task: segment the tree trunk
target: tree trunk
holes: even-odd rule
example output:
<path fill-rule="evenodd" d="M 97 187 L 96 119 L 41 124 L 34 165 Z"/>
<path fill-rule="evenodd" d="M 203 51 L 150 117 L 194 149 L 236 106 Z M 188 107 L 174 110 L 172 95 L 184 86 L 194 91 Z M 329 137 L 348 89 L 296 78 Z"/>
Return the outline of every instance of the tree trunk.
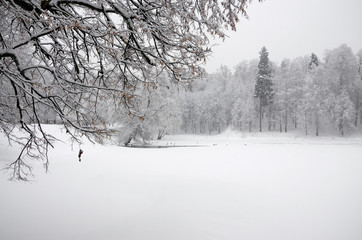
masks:
<path fill-rule="evenodd" d="M 342 120 L 341 119 L 338 125 L 339 127 L 339 131 L 342 136 L 344 135 L 344 129 L 342 128 L 344 128 Z"/>
<path fill-rule="evenodd" d="M 166 135 L 166 134 L 165 130 L 161 129 L 160 128 L 158 134 L 157 139 L 160 140 Z"/>
<path fill-rule="evenodd" d="M 358 112 L 359 108 L 359 89 L 355 90 L 357 91 L 356 97 L 356 101 L 355 116 L 355 120 L 354 124 L 356 128 L 358 124 L 358 118 L 359 110 Z"/>
<path fill-rule="evenodd" d="M 262 101 L 260 97 L 259 115 L 259 131 L 262 132 Z"/>
<path fill-rule="evenodd" d="M 358 95 L 357 99 L 358 99 L 356 103 L 356 119 L 358 118 L 358 114 L 357 111 L 359 111 L 359 89 L 357 89 L 358 93 L 357 91 L 357 97 Z M 359 59 L 359 67 L 358 72 L 360 76 L 361 82 L 362 80 L 362 74 L 361 72 L 362 60 L 360 57 Z M 360 111 L 360 124 L 362 124 L 362 114 Z M 357 119 L 356 121 L 356 128 L 357 126 Z"/>
<path fill-rule="evenodd" d="M 253 131 L 252 130 L 252 121 L 250 119 L 249 124 L 249 132 Z"/>
<path fill-rule="evenodd" d="M 284 130 L 286 133 L 288 130 L 288 116 L 287 105 L 286 103 L 285 116 L 285 121 L 284 125 L 285 123 Z"/>
<path fill-rule="evenodd" d="M 272 116 L 271 112 L 272 112 L 271 108 L 271 104 L 269 102 L 268 104 L 268 131 L 271 131 L 272 127 Z"/>
<path fill-rule="evenodd" d="M 316 115 L 316 123 L 315 121 L 316 127 L 316 136 L 319 136 L 319 123 L 318 112 Z"/>
<path fill-rule="evenodd" d="M 125 146 L 128 146 L 131 141 L 133 137 L 131 136 L 129 136 L 124 143 Z"/>
<path fill-rule="evenodd" d="M 273 113 L 273 123 L 272 121 L 273 131 L 277 130 L 276 129 L 276 125 L 275 116 Z"/>

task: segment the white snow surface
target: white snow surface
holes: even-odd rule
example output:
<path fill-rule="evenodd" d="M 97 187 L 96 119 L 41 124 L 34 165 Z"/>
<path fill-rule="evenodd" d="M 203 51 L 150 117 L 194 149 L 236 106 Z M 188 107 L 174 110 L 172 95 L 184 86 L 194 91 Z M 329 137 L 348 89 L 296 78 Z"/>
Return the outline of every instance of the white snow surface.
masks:
<path fill-rule="evenodd" d="M 152 146 L 190 146 L 163 148 L 128 148 L 111 145 L 92 144 L 86 141 L 81 145 L 71 145 L 66 134 L 61 132 L 58 126 L 45 126 L 48 130 L 65 142 L 55 143 L 56 147 L 50 151 L 50 172 L 45 174 L 40 161 L 33 163 L 36 179 L 30 183 L 7 181 L 9 172 L 0 172 L 0 240 L 18 239 L 33 240 L 51 239 L 56 240 L 74 239 L 81 240 L 212 240 L 240 240 L 362 240 L 362 137 L 306 137 L 294 134 L 272 133 L 240 133 L 229 130 L 219 135 L 211 136 L 181 135 L 167 136 L 165 140 L 152 142 Z M 9 147 L 3 135 L 0 139 L 0 168 L 14 160 L 18 153 L 18 147 Z M 81 163 L 76 159 L 80 146 L 84 151 Z"/>

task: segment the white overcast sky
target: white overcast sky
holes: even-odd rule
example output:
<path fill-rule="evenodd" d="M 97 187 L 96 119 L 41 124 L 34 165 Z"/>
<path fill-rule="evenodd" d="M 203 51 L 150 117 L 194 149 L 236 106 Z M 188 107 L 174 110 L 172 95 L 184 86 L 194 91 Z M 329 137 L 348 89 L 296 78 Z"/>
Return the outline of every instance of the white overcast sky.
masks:
<path fill-rule="evenodd" d="M 355 52 L 362 48 L 362 0 L 267 0 L 261 3 L 256 0 L 254 0 L 247 10 L 250 20 L 242 18 L 238 24 L 236 32 L 231 31 L 227 31 L 228 38 L 223 42 L 221 40 L 213 41 L 217 46 L 213 46 L 213 54 L 208 59 L 205 69 L 210 73 L 217 71 L 221 65 L 226 65 L 232 68 L 243 60 L 249 60 L 258 58 L 258 53 L 263 45 L 269 50 L 269 56 L 272 61 L 280 62 L 284 58 L 288 58 L 292 59 L 299 56 L 309 55 L 313 52 L 317 54 L 321 60 L 326 49 L 333 49 L 345 43 Z"/>

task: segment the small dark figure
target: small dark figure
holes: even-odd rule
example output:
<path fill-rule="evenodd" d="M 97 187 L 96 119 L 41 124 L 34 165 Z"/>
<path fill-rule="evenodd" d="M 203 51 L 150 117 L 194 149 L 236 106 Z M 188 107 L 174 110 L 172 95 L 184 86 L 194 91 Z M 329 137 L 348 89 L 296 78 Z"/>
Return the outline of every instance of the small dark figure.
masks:
<path fill-rule="evenodd" d="M 82 148 L 81 150 L 80 148 L 78 156 L 79 160 L 80 163 L 81 161 L 81 156 L 83 152 Z"/>

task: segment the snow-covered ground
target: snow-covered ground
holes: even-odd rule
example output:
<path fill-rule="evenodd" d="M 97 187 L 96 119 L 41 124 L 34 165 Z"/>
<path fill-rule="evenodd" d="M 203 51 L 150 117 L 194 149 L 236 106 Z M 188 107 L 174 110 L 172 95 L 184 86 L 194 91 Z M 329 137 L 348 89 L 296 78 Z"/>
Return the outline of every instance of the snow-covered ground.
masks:
<path fill-rule="evenodd" d="M 242 134 L 230 131 L 214 136 L 203 136 L 185 135 L 167 136 L 165 140 L 152 142 L 153 146 L 193 146 L 169 148 L 131 148 L 85 143 L 81 147 L 84 151 L 82 162 L 78 162 L 77 155 L 80 146 L 68 144 L 66 136 L 53 126 L 46 127 L 64 141 L 56 144 L 56 148 L 50 151 L 50 172 L 45 175 L 40 163 L 34 162 L 35 181 L 31 183 L 7 182 L 8 172 L 0 173 L 0 240 L 16 239 L 37 240 L 47 239 L 58 240 L 72 239 L 83 240 L 93 239 L 112 240 L 200 240 L 217 239 L 240 240 L 362 240 L 362 137 L 304 137 L 291 134 L 269 133 Z M 0 168 L 16 157 L 17 148 L 8 146 L 2 135 L 0 141 Z"/>

